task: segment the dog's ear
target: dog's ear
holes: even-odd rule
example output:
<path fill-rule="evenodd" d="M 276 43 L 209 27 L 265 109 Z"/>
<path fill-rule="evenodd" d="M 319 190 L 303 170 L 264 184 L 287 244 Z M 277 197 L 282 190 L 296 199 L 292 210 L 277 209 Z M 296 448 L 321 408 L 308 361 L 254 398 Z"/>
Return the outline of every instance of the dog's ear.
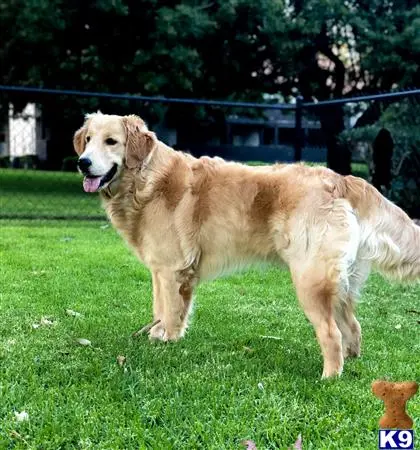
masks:
<path fill-rule="evenodd" d="M 73 139 L 73 145 L 76 152 L 79 156 L 84 152 L 86 139 L 87 129 L 86 121 L 85 124 L 79 129 L 75 132 Z"/>
<path fill-rule="evenodd" d="M 126 146 L 125 165 L 130 169 L 140 168 L 143 162 L 153 149 L 157 143 L 156 135 L 152 132 L 148 131 L 147 127 L 142 119 L 134 115 L 129 115 L 122 118 L 124 127 L 126 132 Z"/>

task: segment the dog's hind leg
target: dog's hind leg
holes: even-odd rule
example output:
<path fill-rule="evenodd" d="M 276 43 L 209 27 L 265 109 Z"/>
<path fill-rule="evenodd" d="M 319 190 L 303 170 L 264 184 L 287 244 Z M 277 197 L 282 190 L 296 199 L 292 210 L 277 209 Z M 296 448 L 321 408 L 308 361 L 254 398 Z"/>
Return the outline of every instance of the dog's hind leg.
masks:
<path fill-rule="evenodd" d="M 361 327 L 354 314 L 355 302 L 349 295 L 343 299 L 340 299 L 337 304 L 335 310 L 335 314 L 336 322 L 342 334 L 342 340 L 343 356 L 344 358 L 351 357 L 356 357 L 360 356 L 361 338 Z"/>
<path fill-rule="evenodd" d="M 308 221 L 307 229 L 300 233 L 305 239 L 296 239 L 289 251 L 290 268 L 298 297 L 306 315 L 313 325 L 324 359 L 323 378 L 341 374 L 343 369 L 344 355 L 348 347 L 357 349 L 357 336 L 360 336 L 360 326 L 354 317 L 352 308 L 344 308 L 345 313 L 341 314 L 342 305 L 345 305 L 350 291 L 350 279 L 351 269 L 356 262 L 360 236 L 357 220 L 348 202 L 339 199 L 324 205 L 312 223 Z M 347 348 L 343 353 L 343 342 Z"/>
<path fill-rule="evenodd" d="M 339 286 L 336 277 L 327 276 L 325 268 L 322 264 L 314 262 L 314 265 L 308 265 L 303 272 L 292 268 L 292 276 L 296 289 L 299 301 L 307 317 L 314 327 L 317 339 L 323 355 L 324 363 L 322 378 L 340 375 L 343 369 L 342 334 L 335 320 L 334 309 L 338 298 Z"/>
<path fill-rule="evenodd" d="M 344 357 L 356 357 L 360 356 L 361 346 L 361 328 L 359 323 L 355 316 L 355 310 L 357 301 L 360 295 L 360 292 L 370 272 L 371 264 L 367 261 L 357 261 L 351 269 L 349 275 L 349 288 L 347 293 L 341 299 L 336 308 L 336 320 L 342 334 L 343 338 L 342 344 Z"/>

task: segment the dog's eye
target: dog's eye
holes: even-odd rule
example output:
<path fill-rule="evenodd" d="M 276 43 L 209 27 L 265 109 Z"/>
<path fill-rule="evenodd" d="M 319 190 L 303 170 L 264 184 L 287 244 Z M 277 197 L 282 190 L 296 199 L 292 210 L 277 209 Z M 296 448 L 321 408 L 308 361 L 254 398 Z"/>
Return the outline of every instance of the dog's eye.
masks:
<path fill-rule="evenodd" d="M 90 140 L 91 139 L 90 136 L 87 136 L 86 139 L 87 144 Z"/>
<path fill-rule="evenodd" d="M 107 138 L 105 141 L 105 142 L 107 145 L 111 145 L 111 146 L 116 144 L 117 142 L 117 141 L 111 138 Z"/>

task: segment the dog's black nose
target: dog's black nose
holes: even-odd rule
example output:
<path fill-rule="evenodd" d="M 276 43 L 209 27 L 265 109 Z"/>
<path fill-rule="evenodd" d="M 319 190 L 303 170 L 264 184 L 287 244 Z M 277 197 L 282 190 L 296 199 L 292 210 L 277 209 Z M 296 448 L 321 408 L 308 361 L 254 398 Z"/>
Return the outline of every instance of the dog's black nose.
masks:
<path fill-rule="evenodd" d="M 89 167 L 92 165 L 92 161 L 88 158 L 80 158 L 77 164 L 80 170 L 84 173 L 88 172 Z"/>

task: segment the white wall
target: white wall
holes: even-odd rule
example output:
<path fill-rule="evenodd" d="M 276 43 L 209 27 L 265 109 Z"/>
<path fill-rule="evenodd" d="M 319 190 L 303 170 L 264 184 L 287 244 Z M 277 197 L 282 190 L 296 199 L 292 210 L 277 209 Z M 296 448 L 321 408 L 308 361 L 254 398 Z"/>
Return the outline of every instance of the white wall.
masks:
<path fill-rule="evenodd" d="M 12 104 L 9 105 L 9 120 L 8 124 L 9 128 L 8 145 L 8 153 L 11 158 L 32 155 L 37 155 L 41 160 L 45 160 L 47 156 L 46 151 L 46 140 L 42 138 L 42 126 L 40 112 L 34 103 L 28 103 L 22 112 L 16 118 L 14 115 L 14 109 Z"/>

